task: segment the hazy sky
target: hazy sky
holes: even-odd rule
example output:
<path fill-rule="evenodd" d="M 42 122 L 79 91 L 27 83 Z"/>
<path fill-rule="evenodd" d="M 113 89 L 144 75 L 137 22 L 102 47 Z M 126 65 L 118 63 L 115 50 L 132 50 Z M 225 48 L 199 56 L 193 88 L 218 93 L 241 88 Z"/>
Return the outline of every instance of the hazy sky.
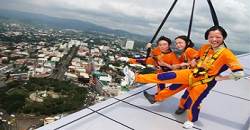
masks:
<path fill-rule="evenodd" d="M 135 33 L 152 36 L 161 22 L 161 21 L 170 7 L 174 0 L 1 0 L 0 8 L 14 10 L 43 14 L 57 17 L 75 19 L 91 22 L 96 24 L 115 29 L 120 29 Z M 241 50 L 250 52 L 250 0 L 210 0 L 212 1 L 220 23 L 228 32 L 229 37 L 226 40 L 228 46 L 233 49 Z M 173 39 L 175 36 L 180 35 L 187 34 L 188 27 L 192 4 L 192 0 L 178 0 L 176 5 L 160 34 L 161 35 L 165 35 Z M 207 0 L 196 0 L 196 6 L 191 37 L 194 42 L 197 43 L 205 42 L 203 36 L 206 29 L 213 25 L 207 2 Z"/>

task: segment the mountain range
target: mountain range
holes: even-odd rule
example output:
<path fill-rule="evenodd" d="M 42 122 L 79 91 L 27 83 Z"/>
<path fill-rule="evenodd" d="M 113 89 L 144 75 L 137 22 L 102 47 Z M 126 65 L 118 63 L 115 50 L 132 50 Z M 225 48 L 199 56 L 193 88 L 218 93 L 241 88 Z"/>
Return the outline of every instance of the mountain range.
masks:
<path fill-rule="evenodd" d="M 82 31 L 92 31 L 110 34 L 113 34 L 117 36 L 122 36 L 133 40 L 144 41 L 149 41 L 150 38 L 146 36 L 141 36 L 143 35 L 136 34 L 121 30 L 112 29 L 94 24 L 90 22 L 83 21 L 71 19 L 60 18 L 48 16 L 47 15 L 31 13 L 18 11 L 10 10 L 0 9 L 0 19 L 17 20 L 17 21 L 29 24 L 39 24 L 46 25 L 53 28 L 70 29 L 74 29 Z"/>

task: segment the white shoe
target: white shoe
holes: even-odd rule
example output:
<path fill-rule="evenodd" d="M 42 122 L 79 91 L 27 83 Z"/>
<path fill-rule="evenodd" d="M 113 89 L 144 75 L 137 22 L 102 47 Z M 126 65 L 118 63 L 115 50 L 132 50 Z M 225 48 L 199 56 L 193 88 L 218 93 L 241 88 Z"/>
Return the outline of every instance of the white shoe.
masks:
<path fill-rule="evenodd" d="M 124 76 L 125 74 L 124 80 L 127 84 L 128 85 L 132 85 L 135 79 L 135 73 L 128 68 L 128 66 L 126 66 L 123 70 Z"/>
<path fill-rule="evenodd" d="M 119 58 L 118 59 L 118 60 L 128 62 L 129 60 L 129 58 L 127 57 L 121 57 Z"/>
<path fill-rule="evenodd" d="M 193 122 L 189 121 L 185 121 L 183 125 L 183 128 L 188 129 L 193 128 L 194 125 Z"/>
<path fill-rule="evenodd" d="M 123 87 L 128 85 L 127 80 L 126 82 L 123 78 L 121 81 L 121 86 L 123 86 Z"/>

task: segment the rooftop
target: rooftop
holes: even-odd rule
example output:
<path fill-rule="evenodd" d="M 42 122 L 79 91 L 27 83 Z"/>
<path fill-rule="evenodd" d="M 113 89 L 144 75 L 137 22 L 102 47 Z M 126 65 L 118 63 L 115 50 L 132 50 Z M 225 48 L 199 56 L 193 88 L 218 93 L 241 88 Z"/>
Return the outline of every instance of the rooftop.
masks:
<path fill-rule="evenodd" d="M 175 115 L 174 112 L 176 109 L 178 104 L 178 100 L 183 92 L 177 94 L 161 103 L 151 104 L 145 99 L 142 92 L 147 89 L 149 93 L 155 93 L 156 89 L 155 84 L 146 84 L 117 97 L 110 98 L 110 99 L 67 116 L 57 121 L 37 129 L 40 130 L 53 130 L 57 129 L 68 130 L 98 130 L 102 129 L 115 130 L 125 130 L 129 129 L 144 130 L 163 130 L 167 129 L 174 130 L 182 130 L 182 124 L 186 118 L 185 114 L 181 115 Z M 250 73 L 250 53 L 238 56 L 245 69 L 246 77 L 237 81 L 229 80 L 217 82 L 218 83 L 203 102 L 199 120 L 195 123 L 195 127 L 192 129 L 205 130 L 245 130 L 250 129 L 249 125 L 250 123 L 250 86 L 249 88 L 250 81 L 249 77 Z"/>

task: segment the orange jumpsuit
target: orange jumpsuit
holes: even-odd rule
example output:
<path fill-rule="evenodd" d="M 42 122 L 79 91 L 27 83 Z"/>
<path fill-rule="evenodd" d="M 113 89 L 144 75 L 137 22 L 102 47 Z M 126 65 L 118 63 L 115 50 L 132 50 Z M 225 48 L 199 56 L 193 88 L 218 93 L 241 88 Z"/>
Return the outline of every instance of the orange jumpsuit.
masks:
<path fill-rule="evenodd" d="M 182 62 L 190 62 L 194 59 L 196 59 L 200 56 L 199 55 L 198 51 L 193 48 L 189 48 L 191 47 L 188 48 L 181 54 L 179 59 L 181 63 Z"/>
<path fill-rule="evenodd" d="M 157 96 L 159 100 L 157 101 L 161 101 L 170 96 L 188 87 L 188 85 L 180 84 L 172 84 L 163 90 L 157 93 L 158 96 Z M 184 62 L 189 63 L 194 59 L 198 59 L 199 55 L 198 51 L 193 48 L 188 48 L 183 52 L 182 52 L 179 58 L 179 59 L 181 63 Z M 189 95 L 187 89 L 182 96 L 179 103 L 179 107 L 183 109 L 187 109 L 188 108 L 184 106 L 186 101 L 187 101 L 187 99 Z"/>
<path fill-rule="evenodd" d="M 198 51 L 193 48 L 189 48 L 191 47 L 187 48 L 181 55 L 179 59 L 181 63 L 182 62 L 186 62 L 190 63 L 193 59 L 198 59 L 199 57 L 199 55 Z M 186 102 L 188 98 L 189 94 L 188 90 L 185 90 L 185 91 L 181 97 L 181 98 L 179 102 L 179 108 L 186 109 L 188 109 L 188 106 L 185 105 L 187 105 Z M 180 88 L 182 88 L 184 87 L 185 88 L 189 86 L 181 85 L 180 84 Z M 169 86 L 170 88 L 171 90 L 171 86 Z"/>
<path fill-rule="evenodd" d="M 213 79 L 212 81 L 192 87 L 188 87 L 190 84 L 189 85 L 190 81 L 191 78 L 193 83 L 194 83 L 203 79 L 205 79 L 205 76 L 200 76 L 196 77 L 192 76 L 193 74 L 193 69 L 185 69 L 181 70 L 177 70 L 158 74 L 147 74 L 143 75 L 139 74 L 136 74 L 135 78 L 135 82 L 146 83 L 165 83 L 182 84 L 186 87 L 180 87 L 175 90 L 170 92 L 166 89 L 162 91 L 158 94 L 154 96 L 156 101 L 160 101 L 186 88 L 187 86 L 188 93 L 189 91 L 189 96 L 186 102 L 188 108 L 187 112 L 188 120 L 193 122 L 198 120 L 199 113 L 200 109 L 200 105 L 203 100 L 208 94 L 210 90 L 214 87 L 217 81 Z M 212 76 L 216 76 L 218 75 L 229 68 L 234 72 L 238 71 L 242 71 L 243 69 L 236 57 L 230 50 L 226 48 L 226 49 L 222 51 L 220 55 L 218 57 L 208 69 L 207 74 L 209 77 Z M 206 57 L 205 58 L 203 63 L 205 67 L 206 66 L 216 52 L 211 48 L 209 44 L 204 44 L 201 48 L 199 52 L 199 57 L 203 56 L 207 49 L 208 50 L 209 50 Z"/>
<path fill-rule="evenodd" d="M 165 54 L 162 53 L 161 55 L 157 56 L 157 59 L 160 61 L 162 61 L 170 65 L 177 64 L 179 64 L 180 63 L 175 53 L 174 52 L 170 52 Z M 170 71 L 173 69 L 164 66 L 160 66 L 161 69 L 157 70 L 157 73 L 165 72 Z M 165 89 L 166 84 L 157 84 L 158 88 L 157 92 L 159 92 L 164 89 Z"/>
<path fill-rule="evenodd" d="M 179 60 L 174 52 L 170 51 L 168 53 L 164 53 L 160 52 L 159 48 L 154 48 L 151 53 L 151 55 L 155 57 L 155 58 L 150 57 L 146 59 L 145 58 L 139 59 L 134 59 L 130 58 L 129 61 L 129 63 L 134 64 L 138 63 L 145 64 L 150 64 L 156 66 L 156 67 L 159 66 L 157 62 L 158 61 L 163 61 L 165 63 L 170 64 L 168 65 L 178 64 L 180 63 Z M 160 66 L 161 69 L 156 71 L 158 72 L 156 73 L 166 72 L 171 70 L 173 69 L 164 66 Z M 165 87 L 165 84 L 158 84 L 158 93 L 161 89 L 162 91 Z"/>

